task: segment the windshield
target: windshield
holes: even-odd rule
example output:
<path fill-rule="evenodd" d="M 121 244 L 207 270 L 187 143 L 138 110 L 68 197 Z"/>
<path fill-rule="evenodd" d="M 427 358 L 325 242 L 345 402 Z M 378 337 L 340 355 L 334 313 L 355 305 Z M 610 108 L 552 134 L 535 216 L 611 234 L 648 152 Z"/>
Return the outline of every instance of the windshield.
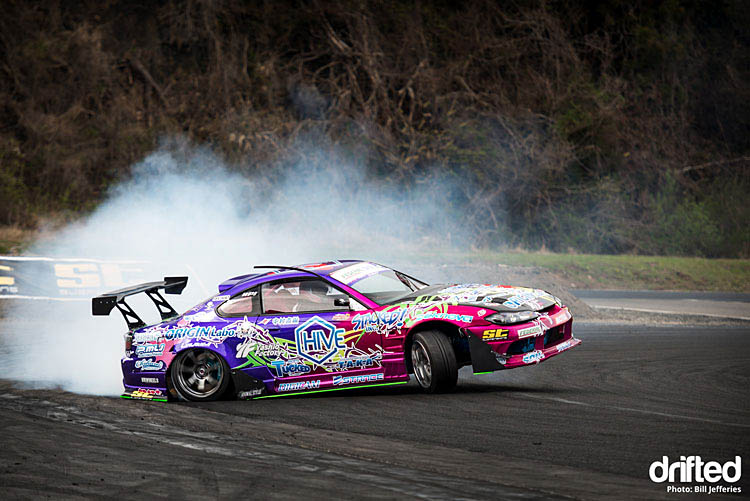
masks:
<path fill-rule="evenodd" d="M 344 283 L 369 299 L 379 304 L 385 304 L 397 298 L 424 288 L 427 284 L 397 271 L 389 268 L 372 263 L 363 262 L 352 265 L 332 273 L 331 277 Z"/>

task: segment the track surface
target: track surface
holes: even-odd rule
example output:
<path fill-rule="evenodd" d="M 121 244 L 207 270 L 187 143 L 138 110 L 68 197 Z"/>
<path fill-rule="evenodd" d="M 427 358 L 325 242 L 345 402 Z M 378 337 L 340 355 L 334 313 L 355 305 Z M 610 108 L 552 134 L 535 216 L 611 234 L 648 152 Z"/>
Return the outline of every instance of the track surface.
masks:
<path fill-rule="evenodd" d="M 581 290 L 573 291 L 578 298 L 588 305 L 596 309 L 615 310 L 628 310 L 644 312 L 689 315 L 700 315 L 725 319 L 750 320 L 750 294 L 742 293 L 710 292 L 639 291 L 617 290 Z"/>
<path fill-rule="evenodd" d="M 11 389 L 9 383 L 0 383 L 0 421 L 5 445 L 0 451 L 0 485 L 11 497 L 47 494 L 69 497 L 107 495 L 129 498 L 175 494 L 191 499 L 206 495 L 224 497 L 324 497 L 465 499 L 536 499 L 557 496 L 579 498 L 684 498 L 648 481 L 648 465 L 664 456 L 699 455 L 706 460 L 728 461 L 738 455 L 750 458 L 750 328 L 623 327 L 588 324 L 575 326 L 576 335 L 584 340 L 583 346 L 539 366 L 480 376 L 462 371 L 458 391 L 444 395 L 422 395 L 414 385 L 244 402 L 229 401 L 206 404 L 155 404 L 50 392 Z M 750 490 L 749 472 L 738 483 L 745 497 Z"/>

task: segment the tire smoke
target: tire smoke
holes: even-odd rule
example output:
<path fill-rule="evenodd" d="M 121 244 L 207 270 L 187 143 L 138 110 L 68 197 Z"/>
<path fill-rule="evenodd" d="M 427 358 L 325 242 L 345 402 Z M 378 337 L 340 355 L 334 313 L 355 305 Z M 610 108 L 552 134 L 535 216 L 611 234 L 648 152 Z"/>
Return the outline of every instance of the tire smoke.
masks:
<path fill-rule="evenodd" d="M 192 146 L 180 140 L 170 140 L 133 167 L 129 178 L 113 187 L 104 202 L 86 218 L 35 244 L 27 254 L 58 257 L 133 260 L 151 262 L 155 281 L 166 275 L 182 275 L 189 266 L 190 283 L 182 296 L 167 296 L 179 312 L 215 291 L 216 284 L 230 277 L 251 272 L 253 265 L 272 264 L 288 265 L 334 259 L 359 258 L 387 262 L 391 258 L 410 259 L 418 252 L 428 252 L 465 240 L 460 229 L 460 216 L 451 213 L 442 182 L 438 193 L 434 179 L 412 186 L 387 185 L 368 179 L 366 172 L 334 148 L 306 145 L 297 148 L 294 159 L 282 167 L 229 165 L 206 148 Z M 58 388 L 88 394 L 117 395 L 122 391 L 119 359 L 123 352 L 122 334 L 126 330 L 117 311 L 107 317 L 92 317 L 90 300 L 53 303 L 15 300 L 7 306 L 0 336 L 0 364 L 7 369 L 4 376 L 38 388 Z M 157 320 L 152 303 L 137 295 L 128 301 L 147 322 Z"/>

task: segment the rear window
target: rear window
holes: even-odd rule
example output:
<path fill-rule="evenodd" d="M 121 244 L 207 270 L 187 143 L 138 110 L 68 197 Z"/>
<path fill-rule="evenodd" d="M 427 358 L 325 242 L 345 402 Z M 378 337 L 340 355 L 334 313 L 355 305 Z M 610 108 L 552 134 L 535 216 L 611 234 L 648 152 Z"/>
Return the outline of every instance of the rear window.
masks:
<path fill-rule="evenodd" d="M 221 304 L 217 309 L 220 316 L 243 316 L 256 315 L 260 314 L 260 298 L 258 294 L 258 287 L 252 289 L 239 294 Z"/>

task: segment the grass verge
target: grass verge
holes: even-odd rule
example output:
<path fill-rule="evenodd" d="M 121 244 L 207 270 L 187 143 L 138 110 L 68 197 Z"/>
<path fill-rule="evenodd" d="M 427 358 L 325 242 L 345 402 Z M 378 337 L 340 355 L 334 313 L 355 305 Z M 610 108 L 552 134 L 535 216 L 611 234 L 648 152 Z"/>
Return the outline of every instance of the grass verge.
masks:
<path fill-rule="evenodd" d="M 572 254 L 561 254 L 545 252 L 493 251 L 480 250 L 466 251 L 440 251 L 433 253 L 419 252 L 415 254 L 404 248 L 394 253 L 393 259 L 403 258 L 406 252 L 411 258 L 453 264 L 476 263 L 494 263 L 512 266 L 532 266 L 546 269 L 562 278 L 567 287 L 583 289 L 628 289 L 750 292 L 750 259 L 712 259 L 689 257 Z M 13 255 L 22 253 L 38 235 L 34 231 L 12 227 L 0 227 L 0 255 Z M 356 248 L 348 254 L 356 255 Z"/>
<path fill-rule="evenodd" d="M 673 290 L 750 292 L 750 259 L 713 259 L 685 257 L 617 255 L 565 254 L 530 252 L 508 252 L 474 251 L 470 253 L 450 253 L 435 255 L 434 259 L 444 259 L 450 262 L 489 262 L 515 266 L 533 266 L 545 269 L 561 277 L 569 287 L 584 289 L 616 289 Z"/>

